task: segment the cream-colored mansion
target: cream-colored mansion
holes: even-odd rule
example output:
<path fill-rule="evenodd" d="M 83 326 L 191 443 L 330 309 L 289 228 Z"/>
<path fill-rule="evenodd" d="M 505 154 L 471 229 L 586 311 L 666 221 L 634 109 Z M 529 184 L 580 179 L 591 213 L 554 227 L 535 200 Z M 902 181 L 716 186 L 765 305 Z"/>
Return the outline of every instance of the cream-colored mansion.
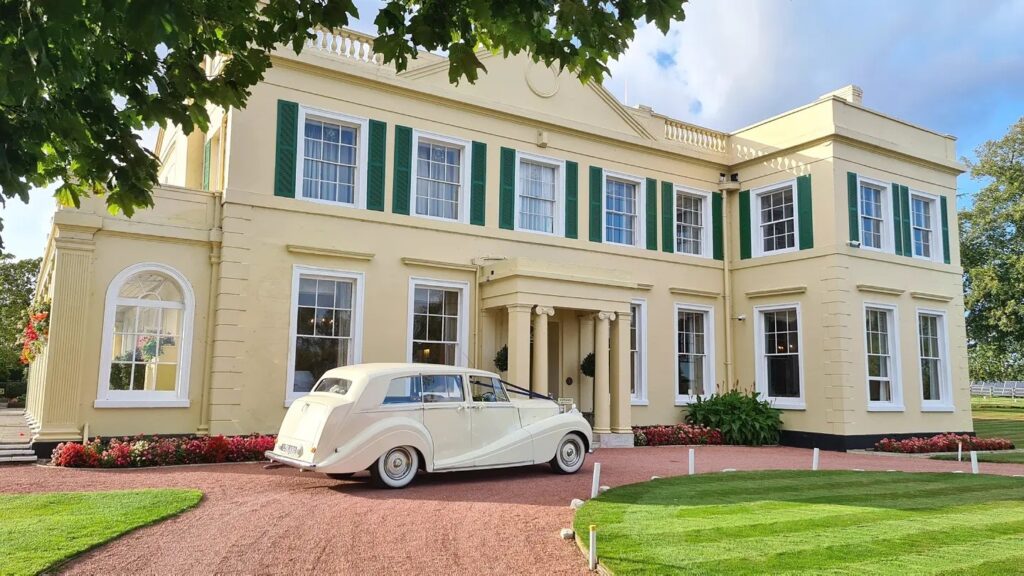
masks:
<path fill-rule="evenodd" d="M 332 366 L 363 362 L 416 361 L 495 369 L 494 356 L 507 345 L 506 380 L 575 404 L 590 416 L 603 445 L 631 444 L 631 426 L 680 422 L 687 404 L 702 396 L 734 389 L 758 392 L 783 411 L 785 443 L 839 449 L 868 445 L 880 436 L 972 430 L 955 199 L 955 139 L 867 109 L 853 85 L 734 133 L 721 133 L 620 103 L 599 84 L 586 85 L 525 58 L 485 57 L 488 73 L 475 84 L 449 85 L 445 58 L 424 53 L 403 73 L 381 64 L 368 37 L 345 32 L 320 35 L 299 55 L 281 50 L 244 110 L 215 110 L 208 133 L 164 129 L 155 146 L 162 165 L 154 207 L 127 218 L 109 215 L 101 198 L 56 212 L 41 274 L 39 297 L 53 299 L 49 346 L 32 367 L 28 408 L 39 446 L 90 435 L 276 432 L 287 407 Z M 592 352 L 594 378 L 583 375 L 580 364 Z"/>

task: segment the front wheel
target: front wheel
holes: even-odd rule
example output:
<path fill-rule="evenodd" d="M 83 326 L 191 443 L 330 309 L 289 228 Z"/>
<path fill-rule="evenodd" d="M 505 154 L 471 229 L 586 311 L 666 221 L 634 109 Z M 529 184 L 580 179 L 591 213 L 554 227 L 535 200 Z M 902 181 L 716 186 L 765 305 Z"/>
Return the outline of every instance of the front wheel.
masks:
<path fill-rule="evenodd" d="M 388 488 L 403 488 L 413 481 L 419 466 L 418 452 L 414 448 L 407 446 L 402 446 L 391 449 L 378 459 L 370 468 L 371 478 L 378 486 Z"/>
<path fill-rule="evenodd" d="M 582 467 L 585 458 L 586 452 L 582 438 L 577 433 L 569 433 L 562 438 L 557 447 L 554 458 L 550 461 L 550 465 L 555 472 L 562 474 L 571 474 L 575 473 Z"/>

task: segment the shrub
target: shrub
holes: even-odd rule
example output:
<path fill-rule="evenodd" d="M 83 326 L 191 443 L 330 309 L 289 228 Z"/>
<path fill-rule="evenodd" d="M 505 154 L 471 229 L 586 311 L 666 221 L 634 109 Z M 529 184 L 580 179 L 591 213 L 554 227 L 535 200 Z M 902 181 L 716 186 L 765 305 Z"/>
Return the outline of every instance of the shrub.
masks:
<path fill-rule="evenodd" d="M 634 439 L 634 446 L 686 445 L 722 445 L 722 435 L 720 431 L 702 426 L 693 426 L 685 424 L 677 424 L 675 425 L 649 426 L 633 427 Z"/>
<path fill-rule="evenodd" d="M 933 436 L 928 438 L 914 437 L 901 440 L 886 438 L 879 441 L 875 446 L 875 450 L 887 452 L 910 453 L 955 452 L 958 448 L 958 443 L 961 443 L 964 450 L 1009 450 L 1014 449 L 1014 445 L 1010 440 L 998 438 L 980 438 L 966 434 L 960 435 L 948 433 Z"/>
<path fill-rule="evenodd" d="M 264 459 L 264 452 L 273 449 L 276 437 L 269 435 L 252 435 L 227 437 L 221 436 L 160 437 L 156 436 L 115 439 L 104 442 L 98 438 L 84 444 L 71 442 L 59 444 L 52 454 L 51 461 L 56 466 L 90 468 L 100 467 L 109 468 L 141 467 L 185 464 L 256 461 Z"/>
<path fill-rule="evenodd" d="M 508 366 L 508 347 L 506 345 L 497 351 L 493 360 L 496 369 L 501 373 L 507 372 Z"/>
<path fill-rule="evenodd" d="M 588 377 L 593 378 L 595 374 L 595 364 L 596 360 L 593 352 L 586 355 L 581 363 L 580 368 L 582 374 Z"/>
<path fill-rule="evenodd" d="M 722 394 L 714 394 L 705 399 L 698 397 L 696 401 L 688 406 L 686 421 L 690 424 L 720 430 L 725 444 L 758 446 L 778 443 L 781 420 L 780 412 L 772 407 L 769 402 L 758 399 L 758 393 L 748 395 L 735 390 Z"/>

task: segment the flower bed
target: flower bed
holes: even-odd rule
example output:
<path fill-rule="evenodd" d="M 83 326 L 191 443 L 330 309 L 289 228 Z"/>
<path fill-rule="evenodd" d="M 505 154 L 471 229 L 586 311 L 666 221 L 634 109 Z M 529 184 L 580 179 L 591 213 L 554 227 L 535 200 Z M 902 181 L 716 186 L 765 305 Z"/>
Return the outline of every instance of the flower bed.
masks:
<path fill-rule="evenodd" d="M 647 426 L 633 427 L 634 439 L 634 446 L 686 445 L 719 445 L 723 443 L 722 433 L 716 429 L 697 425 L 677 424 L 675 425 Z"/>
<path fill-rule="evenodd" d="M 967 434 L 959 435 L 950 433 L 936 435 L 929 438 L 915 437 L 901 440 L 886 438 L 876 443 L 875 449 L 879 451 L 902 453 L 917 453 L 954 452 L 958 450 L 958 443 L 962 443 L 963 450 L 1009 450 L 1014 449 L 1014 444 L 1009 440 L 998 438 L 980 438 Z"/>
<path fill-rule="evenodd" d="M 275 436 L 268 435 L 235 436 L 227 437 L 217 436 L 163 437 L 140 437 L 105 440 L 98 438 L 86 443 L 61 443 L 55 449 L 50 459 L 55 466 L 87 468 L 119 468 L 208 463 L 257 461 L 265 459 L 264 452 L 274 448 Z"/>

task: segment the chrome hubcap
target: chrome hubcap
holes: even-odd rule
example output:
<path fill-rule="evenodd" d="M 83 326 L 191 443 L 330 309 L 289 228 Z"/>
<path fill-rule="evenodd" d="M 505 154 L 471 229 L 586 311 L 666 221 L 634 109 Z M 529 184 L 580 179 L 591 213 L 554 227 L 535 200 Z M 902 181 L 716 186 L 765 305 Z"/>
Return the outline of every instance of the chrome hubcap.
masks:
<path fill-rule="evenodd" d="M 385 472 L 389 478 L 396 480 L 400 480 L 409 474 L 411 469 L 412 457 L 405 449 L 398 448 L 391 451 L 385 458 Z"/>
<path fill-rule="evenodd" d="M 577 464 L 581 455 L 581 452 L 575 441 L 569 440 L 563 444 L 560 452 L 562 463 L 567 467 L 572 467 Z"/>

